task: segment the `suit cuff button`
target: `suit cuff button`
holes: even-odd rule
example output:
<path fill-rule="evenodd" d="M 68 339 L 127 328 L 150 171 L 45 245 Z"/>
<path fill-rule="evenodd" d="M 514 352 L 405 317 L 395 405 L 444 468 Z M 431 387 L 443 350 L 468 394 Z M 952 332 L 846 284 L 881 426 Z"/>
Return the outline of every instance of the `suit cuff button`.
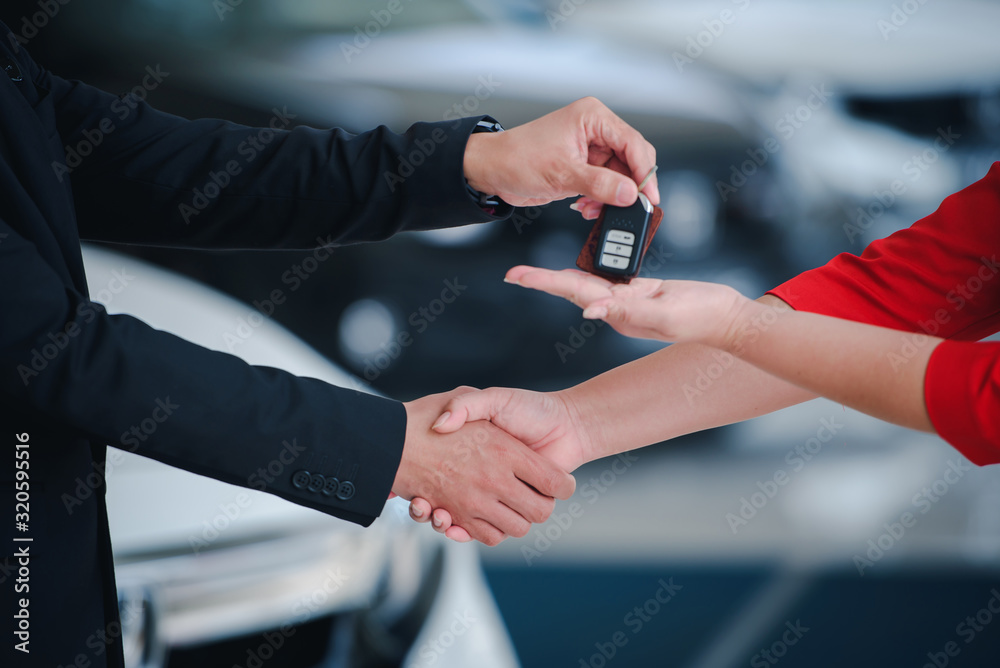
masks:
<path fill-rule="evenodd" d="M 308 471 L 300 470 L 292 475 L 292 485 L 297 489 L 303 489 L 307 487 L 311 480 L 311 475 Z"/>

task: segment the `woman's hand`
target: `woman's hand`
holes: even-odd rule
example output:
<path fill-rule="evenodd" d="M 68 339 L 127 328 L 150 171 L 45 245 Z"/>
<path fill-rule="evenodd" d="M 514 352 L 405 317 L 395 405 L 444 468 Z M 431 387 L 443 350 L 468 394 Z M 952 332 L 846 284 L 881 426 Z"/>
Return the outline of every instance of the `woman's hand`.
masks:
<path fill-rule="evenodd" d="M 602 278 L 576 270 L 555 271 L 523 266 L 511 268 L 505 281 L 565 298 L 584 309 L 583 317 L 603 320 L 621 333 L 628 336 L 674 342 L 697 342 L 722 348 L 735 339 L 741 328 L 741 314 L 752 302 L 728 286 L 703 282 L 636 278 L 627 284 L 614 284 Z"/>
<path fill-rule="evenodd" d="M 701 282 L 634 279 L 628 285 L 614 285 L 595 276 L 571 270 L 557 272 L 517 266 L 508 272 L 507 281 L 561 296 L 584 308 L 584 317 L 602 319 L 625 335 L 679 342 L 699 343 L 723 350 L 776 377 L 870 415 L 910 428 L 933 432 L 924 397 L 924 383 L 930 356 L 941 339 L 918 333 L 900 331 L 811 313 L 797 312 L 748 300 L 726 286 Z"/>

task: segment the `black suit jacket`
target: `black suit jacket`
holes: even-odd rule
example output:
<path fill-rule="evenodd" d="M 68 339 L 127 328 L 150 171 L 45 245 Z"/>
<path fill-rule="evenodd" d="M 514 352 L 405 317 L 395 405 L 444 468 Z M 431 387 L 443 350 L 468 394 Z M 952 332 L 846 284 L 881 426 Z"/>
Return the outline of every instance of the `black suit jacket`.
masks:
<path fill-rule="evenodd" d="M 467 193 L 463 180 L 463 149 L 478 118 L 444 123 L 417 123 L 401 136 L 382 127 L 360 135 L 301 127 L 269 134 L 218 120 L 189 121 L 157 111 L 131 97 L 120 98 L 50 74 L 31 60 L 0 23 L 0 110 L 0 469 L 0 530 L 1 665 L 61 665 L 122 666 L 115 625 L 118 614 L 102 476 L 108 444 L 229 483 L 256 488 L 365 526 L 380 513 L 399 465 L 406 418 L 401 404 L 270 368 L 250 366 L 234 356 L 210 351 L 126 316 L 112 316 L 88 298 L 79 239 L 204 248 L 308 248 L 327 238 L 336 244 L 384 239 L 396 232 L 492 220 Z M 304 448 L 296 463 L 271 482 L 255 474 L 282 456 L 285 440 Z M 12 649 L 23 604 L 27 601 L 30 655 Z M 318 489 L 315 481 L 294 473 L 303 470 L 332 477 L 339 469 L 341 484 Z M 16 529 L 13 504 L 18 491 L 28 507 L 26 532 Z M 212 175 L 230 172 L 230 182 L 213 197 Z"/>

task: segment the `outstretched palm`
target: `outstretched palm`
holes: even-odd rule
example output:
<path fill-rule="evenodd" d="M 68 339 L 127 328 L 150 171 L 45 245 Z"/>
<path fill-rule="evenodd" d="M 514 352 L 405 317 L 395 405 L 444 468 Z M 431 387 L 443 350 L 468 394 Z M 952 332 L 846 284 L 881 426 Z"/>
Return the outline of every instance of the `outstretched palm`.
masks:
<path fill-rule="evenodd" d="M 704 282 L 637 278 L 626 284 L 614 284 L 602 278 L 575 270 L 554 271 L 522 266 L 509 270 L 506 281 L 562 297 L 583 308 L 585 317 L 604 320 L 621 333 L 628 336 L 676 342 L 720 343 L 729 333 L 729 329 L 746 299 L 728 286 Z"/>

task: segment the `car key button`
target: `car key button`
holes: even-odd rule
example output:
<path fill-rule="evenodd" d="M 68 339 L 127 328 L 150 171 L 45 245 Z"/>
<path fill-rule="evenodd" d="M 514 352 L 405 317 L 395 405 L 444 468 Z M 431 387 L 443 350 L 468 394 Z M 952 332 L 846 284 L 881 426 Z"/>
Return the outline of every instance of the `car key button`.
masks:
<path fill-rule="evenodd" d="M 603 254 L 601 260 L 601 265 L 618 269 L 627 269 L 629 265 L 629 258 L 618 256 L 617 255 Z"/>
<path fill-rule="evenodd" d="M 631 256 L 634 248 L 632 245 L 618 244 L 607 242 L 604 247 L 603 252 L 622 256 L 627 258 Z"/>
<path fill-rule="evenodd" d="M 610 242 L 634 245 L 635 237 L 634 233 L 622 231 L 623 230 L 612 230 L 607 233 L 607 241 Z"/>

